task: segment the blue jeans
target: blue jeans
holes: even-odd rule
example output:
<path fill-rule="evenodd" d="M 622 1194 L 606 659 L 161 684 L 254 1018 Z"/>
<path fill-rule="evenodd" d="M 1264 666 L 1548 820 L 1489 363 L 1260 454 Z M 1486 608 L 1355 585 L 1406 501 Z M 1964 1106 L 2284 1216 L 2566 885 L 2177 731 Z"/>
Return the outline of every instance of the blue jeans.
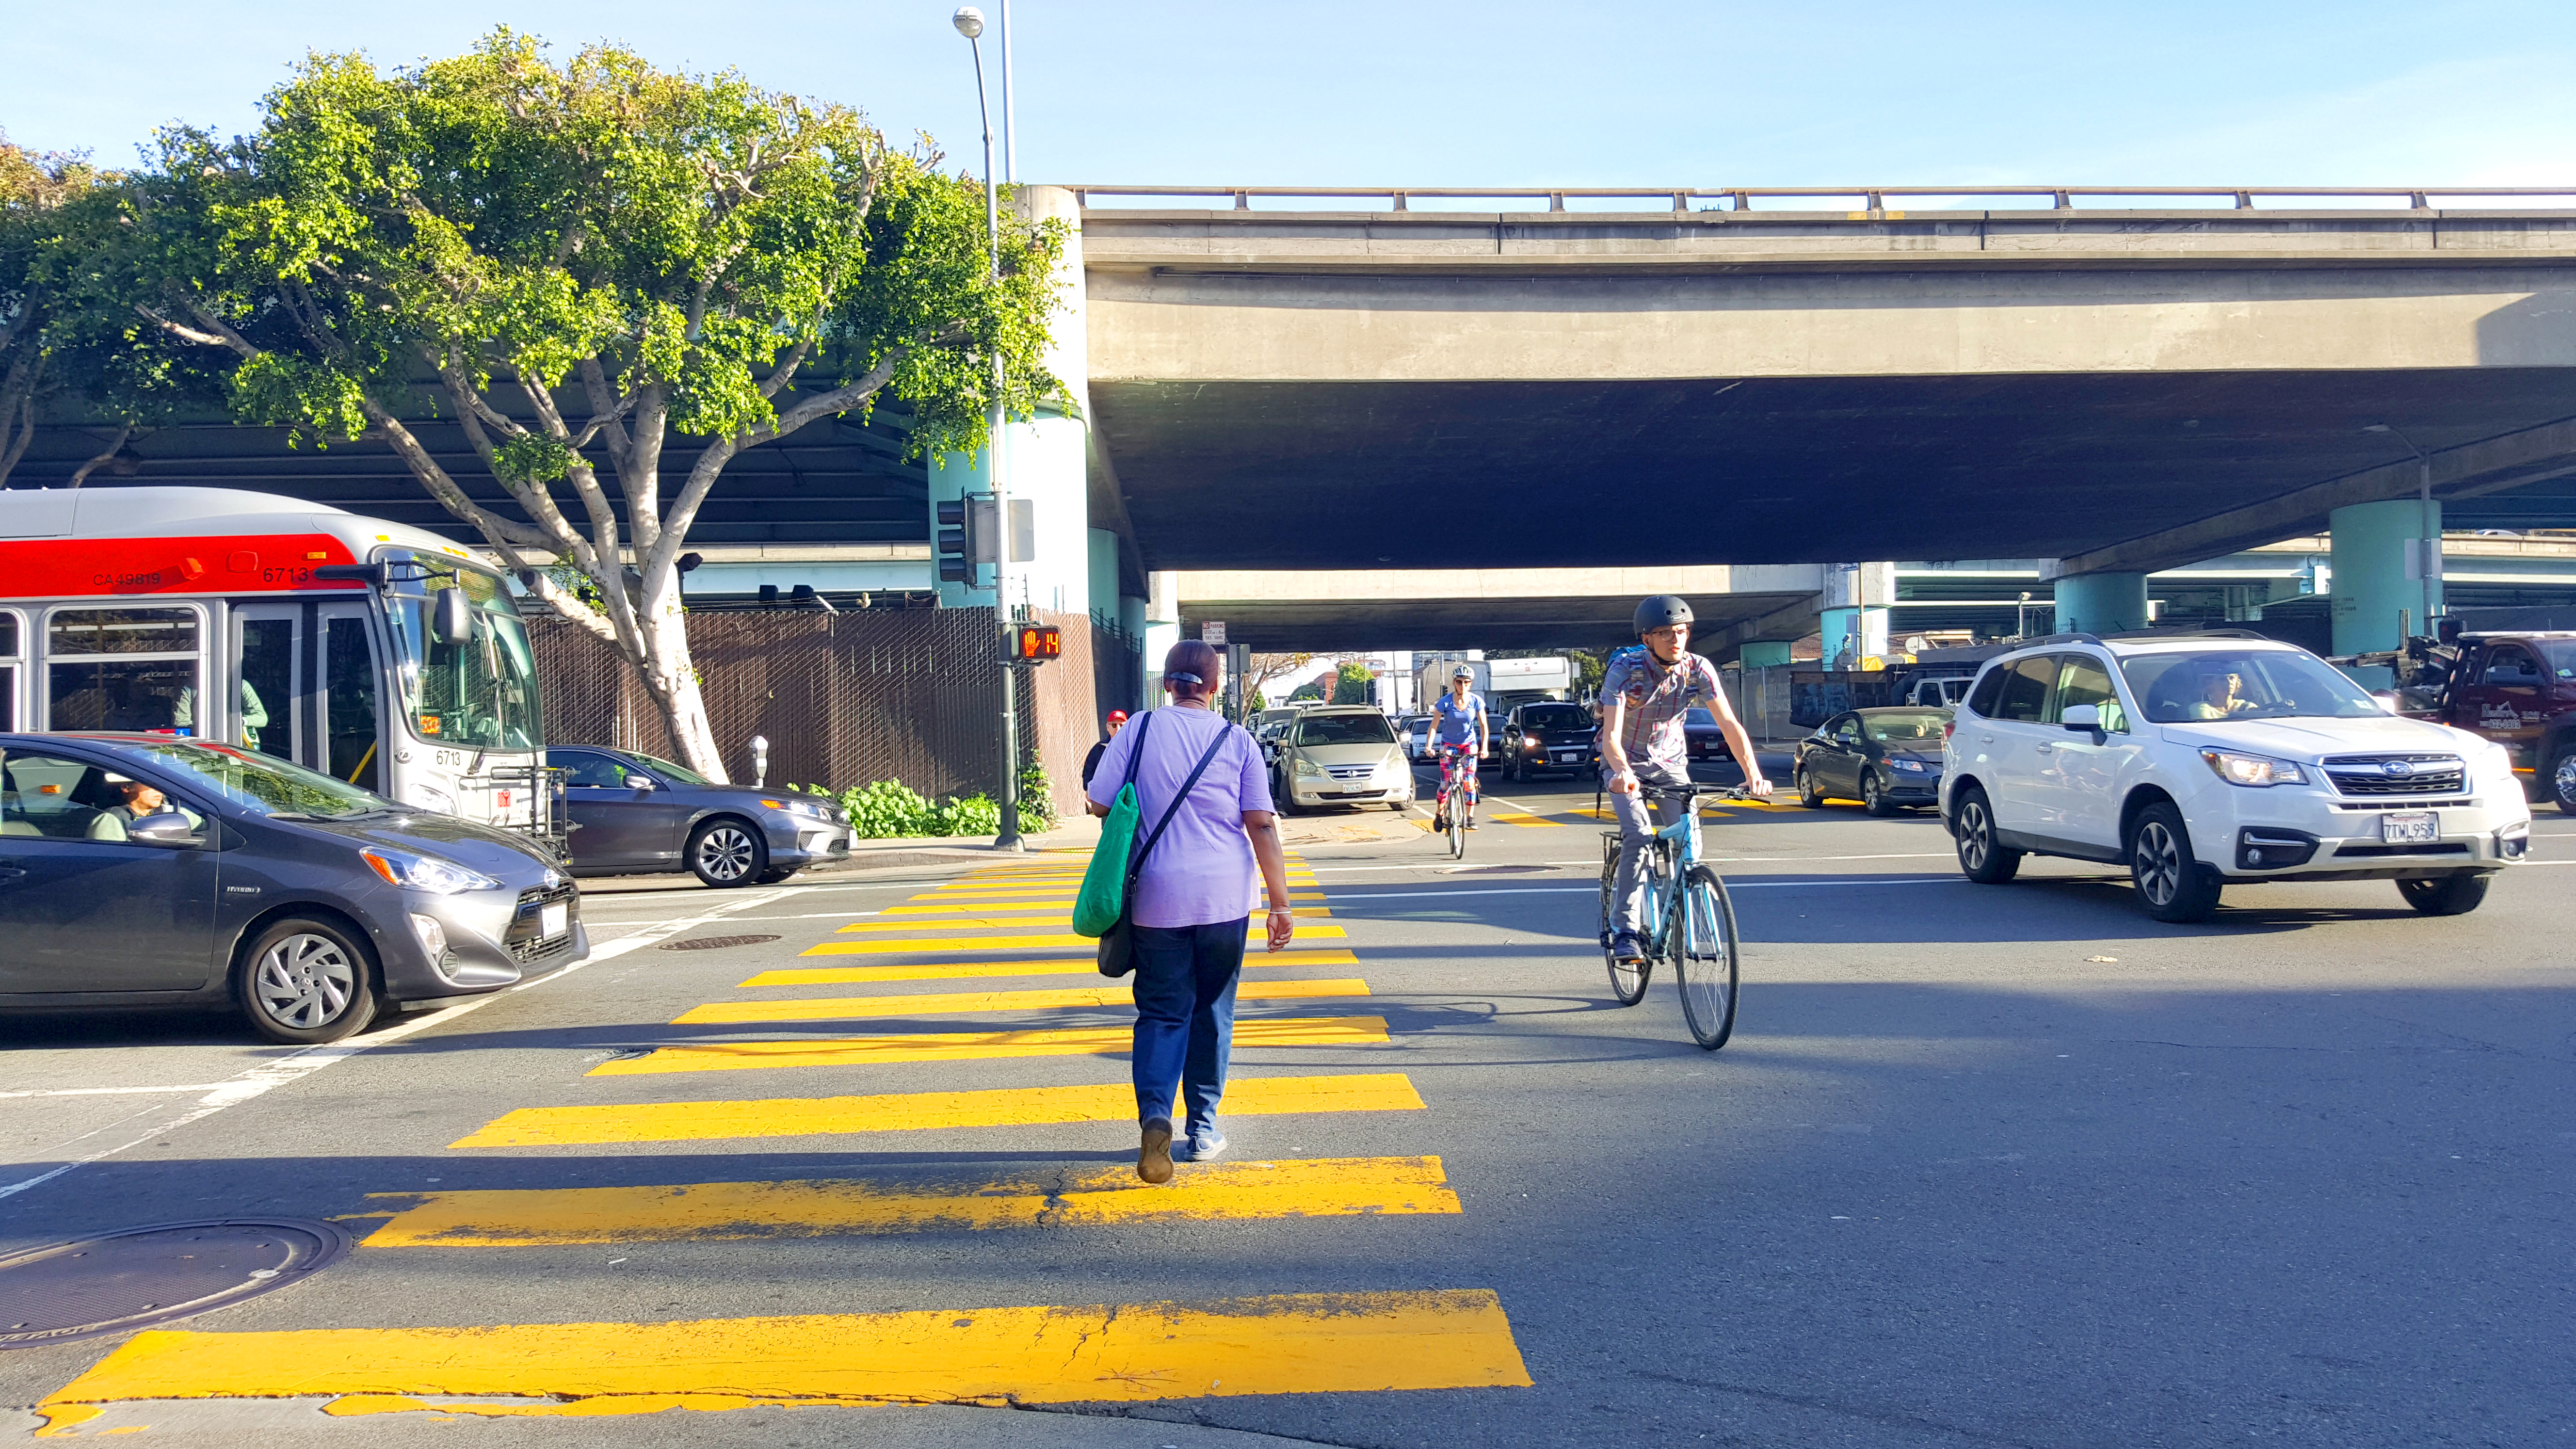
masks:
<path fill-rule="evenodd" d="M 1141 1122 L 1172 1116 L 1176 1093 L 1186 1085 L 1186 1130 L 1211 1128 L 1223 1093 L 1230 1050 L 1235 998 L 1248 931 L 1244 918 L 1188 927 L 1133 927 L 1133 994 L 1138 1013 L 1133 1040 L 1132 1071 Z"/>

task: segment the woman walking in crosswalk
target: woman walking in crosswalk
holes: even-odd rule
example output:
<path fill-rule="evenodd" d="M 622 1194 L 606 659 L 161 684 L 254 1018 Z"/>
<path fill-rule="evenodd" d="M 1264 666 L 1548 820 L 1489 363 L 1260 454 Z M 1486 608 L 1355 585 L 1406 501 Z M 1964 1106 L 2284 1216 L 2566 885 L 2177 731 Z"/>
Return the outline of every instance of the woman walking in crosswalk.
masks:
<path fill-rule="evenodd" d="M 1137 718 L 1112 739 L 1087 792 L 1098 814 L 1105 811 L 1132 773 L 1141 821 L 1150 826 L 1172 810 L 1170 824 L 1140 864 L 1133 901 L 1133 993 L 1138 1012 L 1131 1063 L 1142 1128 L 1138 1172 L 1149 1184 L 1169 1181 L 1173 1162 L 1212 1159 L 1228 1145 L 1216 1122 L 1230 1051 L 1233 1011 L 1257 866 L 1268 904 L 1267 948 L 1281 950 L 1293 936 L 1284 858 L 1262 755 L 1248 733 L 1218 716 L 1211 707 L 1222 681 L 1219 651 L 1202 641 L 1182 641 L 1167 653 L 1162 680 L 1172 706 Z M 1177 1091 L 1186 1110 L 1178 1147 L 1171 1115 Z"/>

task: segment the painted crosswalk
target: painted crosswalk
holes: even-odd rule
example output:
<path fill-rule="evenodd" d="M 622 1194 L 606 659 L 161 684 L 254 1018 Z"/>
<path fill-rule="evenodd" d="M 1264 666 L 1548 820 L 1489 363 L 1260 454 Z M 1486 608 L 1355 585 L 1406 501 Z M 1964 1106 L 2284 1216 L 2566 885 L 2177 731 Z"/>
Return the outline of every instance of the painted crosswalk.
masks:
<path fill-rule="evenodd" d="M 1155 1221 L 1461 1213 L 1462 1209 L 1437 1157 L 1213 1163 L 1179 1175 L 1161 1188 L 1142 1184 L 1130 1167 L 1073 1166 L 1003 1175 L 692 1183 L 680 1185 L 384 1194 L 386 1219 L 361 1241 L 365 1247 L 503 1247 L 656 1241 L 707 1241 L 972 1230 L 1060 1228 Z"/>
<path fill-rule="evenodd" d="M 762 970 L 670 1022 L 700 1033 L 587 1065 L 576 1078 L 593 1098 L 512 1109 L 446 1145 L 460 1154 L 520 1153 L 533 1185 L 377 1193 L 349 1219 L 371 1252 L 486 1252 L 568 1245 L 796 1239 L 1263 1219 L 1453 1217 L 1469 1210 L 1436 1156 L 1225 1161 L 1185 1165 L 1169 1184 L 1143 1185 L 1129 1164 L 1004 1162 L 980 1169 L 952 1157 L 994 1137 L 960 1137 L 947 1164 L 853 1176 L 604 1185 L 541 1181 L 554 1150 L 841 1139 L 1116 1124 L 1111 1139 L 1132 1144 L 1137 1103 L 1115 1059 L 1131 1049 L 1130 1025 L 1095 1015 L 1128 1007 L 1132 985 L 1095 976 L 1091 940 L 1069 930 L 1081 861 L 1053 859 L 982 869 L 845 922 L 802 955 L 868 960 Z M 330 1413 L 521 1417 L 884 1402 L 1081 1403 L 1271 1394 L 1527 1386 L 1531 1381 L 1499 1298 L 1482 1288 L 1403 1289 L 1242 1299 L 683 1320 L 138 1334 L 39 1406 L 59 1430 L 115 1401 L 330 1395 Z M 1369 998 L 1366 977 L 1315 970 L 1361 966 L 1312 869 L 1292 860 L 1293 947 L 1247 958 L 1234 1044 L 1267 1055 L 1229 1079 L 1223 1109 L 1231 1117 L 1430 1113 L 1409 1073 L 1295 1065 L 1301 1050 L 1390 1050 L 1396 1035 L 1383 1015 L 1263 1014 L 1265 1004 Z M 974 1062 L 1054 1058 L 1067 1079 L 1033 1087 L 978 1085 Z M 866 1033 L 782 1035 L 781 1025 L 844 1020 L 889 1022 Z M 833 1090 L 852 1069 L 879 1072 L 863 1084 L 902 1090 Z M 854 988 L 848 995 L 776 995 L 822 985 Z M 1089 977 L 1089 984 L 1009 985 L 1046 977 Z M 736 1081 L 767 1089 L 712 1098 Z"/>

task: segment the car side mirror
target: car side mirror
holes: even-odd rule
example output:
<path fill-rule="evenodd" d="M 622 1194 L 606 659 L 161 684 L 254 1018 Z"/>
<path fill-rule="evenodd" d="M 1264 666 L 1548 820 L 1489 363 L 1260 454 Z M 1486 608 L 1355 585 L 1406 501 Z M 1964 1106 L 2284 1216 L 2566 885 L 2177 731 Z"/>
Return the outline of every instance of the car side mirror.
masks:
<path fill-rule="evenodd" d="M 658 781 L 650 777 L 637 777 L 633 783 L 633 788 L 639 797 L 652 794 L 659 786 Z"/>
<path fill-rule="evenodd" d="M 200 843 L 196 828 L 181 812 L 163 811 L 138 818 L 125 828 L 128 841 L 171 848 L 186 848 Z"/>
<path fill-rule="evenodd" d="M 2061 722 L 2064 728 L 2072 732 L 2101 733 L 2102 729 L 2100 706 L 2091 704 L 2068 706 L 2061 712 Z"/>

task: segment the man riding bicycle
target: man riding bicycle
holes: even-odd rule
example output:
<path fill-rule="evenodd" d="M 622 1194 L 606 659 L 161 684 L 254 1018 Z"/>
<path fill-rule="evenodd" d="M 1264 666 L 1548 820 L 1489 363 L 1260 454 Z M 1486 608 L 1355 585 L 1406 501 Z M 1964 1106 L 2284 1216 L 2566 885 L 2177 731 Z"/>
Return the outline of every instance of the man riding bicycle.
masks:
<path fill-rule="evenodd" d="M 1636 609 L 1632 624 L 1641 644 L 1613 652 L 1606 664 L 1601 696 L 1603 722 L 1599 738 L 1602 777 L 1616 812 L 1622 836 L 1614 888 L 1613 953 L 1623 962 L 1644 959 L 1638 932 L 1645 888 L 1641 860 L 1656 830 L 1677 821 L 1688 806 L 1688 796 L 1641 797 L 1640 784 L 1661 788 L 1688 785 L 1686 720 L 1688 709 L 1701 706 L 1711 711 L 1744 775 L 1747 794 L 1769 796 L 1772 786 L 1762 773 L 1750 737 L 1734 715 L 1711 663 L 1688 650 L 1693 611 L 1680 597 L 1665 595 L 1646 599 Z"/>
<path fill-rule="evenodd" d="M 1431 739 L 1434 756 L 1440 761 L 1442 777 L 1434 815 L 1434 830 L 1446 829 L 1446 811 L 1462 801 L 1464 828 L 1476 829 L 1473 812 L 1477 797 L 1477 765 L 1490 742 L 1484 700 L 1472 691 L 1473 672 L 1463 664 L 1453 672 L 1450 691 L 1436 699 L 1432 712 Z"/>

